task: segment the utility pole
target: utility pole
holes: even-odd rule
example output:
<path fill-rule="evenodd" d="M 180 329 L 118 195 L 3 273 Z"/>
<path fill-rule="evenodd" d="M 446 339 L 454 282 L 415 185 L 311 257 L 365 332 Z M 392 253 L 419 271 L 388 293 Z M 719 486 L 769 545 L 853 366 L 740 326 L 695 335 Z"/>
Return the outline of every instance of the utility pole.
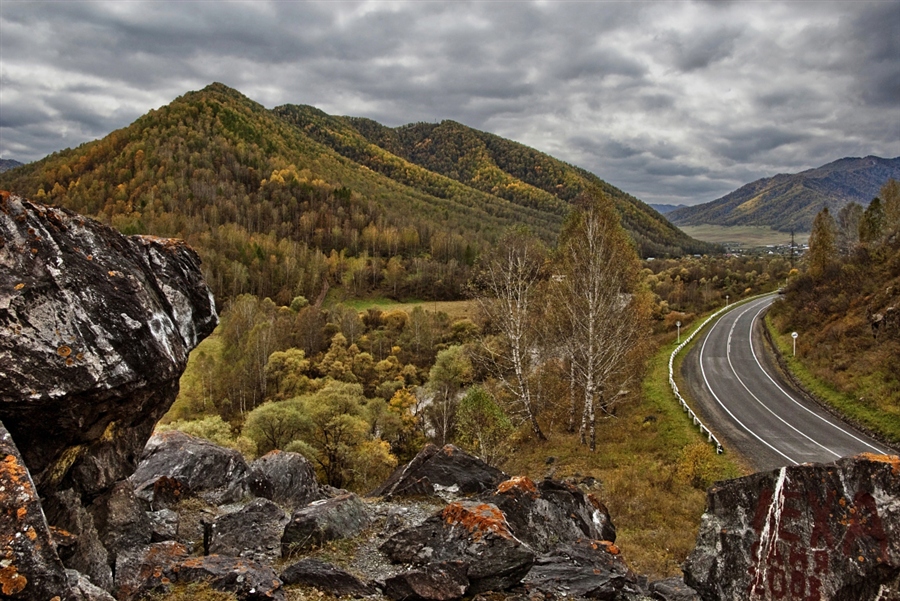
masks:
<path fill-rule="evenodd" d="M 790 258 L 790 266 L 792 270 L 794 267 L 794 251 L 795 247 L 794 238 L 794 231 L 792 228 L 791 233 Z"/>

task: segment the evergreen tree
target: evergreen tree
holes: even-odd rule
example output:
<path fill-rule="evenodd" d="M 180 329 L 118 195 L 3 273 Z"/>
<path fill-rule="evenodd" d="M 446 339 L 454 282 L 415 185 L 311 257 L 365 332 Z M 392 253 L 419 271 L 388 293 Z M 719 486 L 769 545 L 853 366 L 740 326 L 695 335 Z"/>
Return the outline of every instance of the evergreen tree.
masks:
<path fill-rule="evenodd" d="M 811 277 L 818 279 L 824 276 L 831 266 L 835 264 L 838 259 L 836 241 L 836 225 L 826 206 L 819 212 L 814 219 L 809 241 L 809 254 L 808 258 L 809 264 L 808 270 Z"/>
<path fill-rule="evenodd" d="M 880 198 L 876 197 L 871 202 L 863 214 L 859 227 L 859 237 L 861 242 L 866 243 L 874 243 L 880 240 L 884 230 L 884 225 L 885 219 L 883 206 Z"/>

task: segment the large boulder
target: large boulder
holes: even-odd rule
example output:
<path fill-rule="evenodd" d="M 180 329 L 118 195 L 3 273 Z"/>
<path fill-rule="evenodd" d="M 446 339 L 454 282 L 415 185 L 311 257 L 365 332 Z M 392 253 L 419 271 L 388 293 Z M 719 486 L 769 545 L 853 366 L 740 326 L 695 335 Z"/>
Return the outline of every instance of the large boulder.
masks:
<path fill-rule="evenodd" d="M 216 555 L 187 559 L 173 567 L 173 579 L 180 583 L 190 583 L 199 582 L 208 583 L 213 589 L 233 594 L 240 601 L 284 601 L 282 582 L 271 567 L 260 564 L 251 560 Z"/>
<path fill-rule="evenodd" d="M 488 492 L 496 488 L 500 483 L 508 478 L 506 474 L 453 445 L 448 444 L 441 448 L 429 443 L 410 463 L 397 469 L 383 484 L 370 493 L 370 496 L 399 497 L 424 496 L 432 496 L 441 490 L 466 495 Z"/>
<path fill-rule="evenodd" d="M 274 450 L 252 462 L 248 479 L 248 487 L 251 494 L 273 501 L 290 509 L 298 508 L 325 497 L 317 482 L 313 466 L 304 456 L 298 453 Z"/>
<path fill-rule="evenodd" d="M 384 595 L 395 601 L 450 601 L 463 597 L 469 586 L 466 566 L 461 562 L 436 562 L 417 569 L 406 570 L 386 579 L 384 589 Z"/>
<path fill-rule="evenodd" d="M 606 507 L 592 495 L 584 493 L 573 485 L 554 480 L 546 479 L 536 483 L 525 477 L 515 477 L 500 484 L 495 492 L 481 497 L 484 501 L 494 504 L 503 512 L 513 534 L 537 552 L 545 553 L 562 543 L 571 543 L 584 538 L 615 542 L 616 532 Z"/>
<path fill-rule="evenodd" d="M 167 431 L 154 434 L 147 443 L 136 471 L 131 477 L 137 496 L 147 502 L 153 510 L 173 506 L 183 499 L 191 497 L 198 497 L 214 505 L 230 503 L 241 500 L 247 492 L 246 479 L 250 469 L 240 452 L 222 447 L 204 439 L 193 437 L 178 431 Z"/>
<path fill-rule="evenodd" d="M 418 526 L 406 529 L 390 537 L 380 548 L 393 562 L 424 566 L 437 562 L 460 562 L 465 568 L 470 585 L 467 594 L 504 590 L 519 583 L 534 563 L 535 553 L 512 534 L 502 512 L 495 505 L 466 501 L 451 503 Z"/>
<path fill-rule="evenodd" d="M 217 319 L 213 299 L 201 275 L 199 256 L 182 242 L 126 235 L 64 209 L 43 206 L 2 194 L 0 198 L 0 338 L 0 416 L 19 447 L 41 495 L 58 488 L 71 488 L 92 498 L 131 474 L 154 425 L 174 401 L 190 350 L 214 329 Z"/>
<path fill-rule="evenodd" d="M 338 597 L 352 596 L 359 597 L 374 595 L 376 591 L 375 587 L 362 581 L 355 576 L 331 564 L 312 558 L 304 558 L 284 568 L 279 576 L 285 585 L 298 585 L 314 587 L 325 593 Z"/>
<path fill-rule="evenodd" d="M 565 597 L 599 599 L 605 601 L 622 601 L 635 598 L 642 593 L 637 584 L 637 578 L 628 568 L 620 556 L 617 548 L 607 541 L 593 541 L 585 539 L 559 546 L 549 553 L 538 557 L 533 567 L 525 579 L 525 586 L 530 591 L 538 591 L 553 598 Z"/>
<path fill-rule="evenodd" d="M 717 484 L 708 491 L 707 509 L 702 519 L 696 547 L 684 565 L 685 581 L 706 601 L 725 599 L 769 600 L 774 599 L 821 599 L 865 601 L 879 599 L 900 599 L 900 459 L 895 457 L 866 454 L 832 463 L 791 466 Z"/>
<path fill-rule="evenodd" d="M 371 518 L 365 503 L 355 494 L 349 493 L 329 499 L 317 501 L 293 513 L 284 531 L 282 542 L 282 554 L 286 557 L 332 540 L 351 538 L 359 534 L 371 524 Z"/>
<path fill-rule="evenodd" d="M 212 523 L 208 553 L 246 558 L 263 563 L 273 563 L 281 557 L 281 542 L 285 527 L 289 520 L 288 516 L 274 503 L 266 499 L 256 499 L 238 511 L 221 516 Z"/>

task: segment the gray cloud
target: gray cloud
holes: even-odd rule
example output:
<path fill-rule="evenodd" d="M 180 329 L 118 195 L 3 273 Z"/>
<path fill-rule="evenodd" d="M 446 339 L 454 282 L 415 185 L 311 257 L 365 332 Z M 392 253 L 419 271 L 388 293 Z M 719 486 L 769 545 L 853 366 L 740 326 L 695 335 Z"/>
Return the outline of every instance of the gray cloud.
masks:
<path fill-rule="evenodd" d="M 370 117 L 388 125 L 450 119 L 523 142 L 590 171 L 647 202 L 698 203 L 715 199 L 756 178 L 817 166 L 844 156 L 900 156 L 900 42 L 895 32 L 900 15 L 899 2 L 634 3 L 630 2 L 456 2 L 130 1 L 0 3 L 0 156 L 26 161 L 102 136 L 185 93 L 219 80 L 269 107 L 287 103 L 312 104 L 330 113 Z"/>

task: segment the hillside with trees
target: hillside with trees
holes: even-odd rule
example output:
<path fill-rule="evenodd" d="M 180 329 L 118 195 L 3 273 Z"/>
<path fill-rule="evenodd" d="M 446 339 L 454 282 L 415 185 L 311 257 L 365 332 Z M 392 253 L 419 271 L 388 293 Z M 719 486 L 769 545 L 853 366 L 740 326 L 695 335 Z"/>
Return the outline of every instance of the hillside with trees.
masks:
<path fill-rule="evenodd" d="M 202 254 L 206 276 L 220 304 L 245 292 L 286 305 L 297 295 L 316 301 L 329 289 L 340 288 L 352 297 L 376 294 L 398 298 L 459 299 L 476 257 L 511 226 L 526 224 L 546 243 L 552 243 L 569 209 L 569 193 L 554 196 L 532 185 L 523 194 L 494 194 L 411 162 L 368 142 L 347 120 L 334 118 L 308 107 L 282 107 L 273 112 L 219 83 L 190 93 L 99 140 L 53 154 L 42 160 L 0 175 L 0 187 L 37 201 L 63 206 L 109 223 L 121 231 L 185 239 Z M 711 248 L 668 226 L 663 237 L 648 238 L 647 228 L 630 230 L 639 247 L 676 255 Z M 636 204 L 625 206 L 622 219 L 627 224 L 655 223 L 652 210 Z"/>
<path fill-rule="evenodd" d="M 391 129 L 371 120 L 358 118 L 342 118 L 367 140 L 381 149 L 432 172 L 443 175 L 477 190 L 522 206 L 563 215 L 568 211 L 568 204 L 583 191 L 594 189 L 600 190 L 612 199 L 623 225 L 637 245 L 641 257 L 677 256 L 717 251 L 715 246 L 691 239 L 646 204 L 582 169 L 574 167 L 529 147 L 452 121 L 444 121 L 438 124 L 416 123 Z M 307 107 L 282 107 L 276 111 L 290 112 L 298 124 L 305 125 L 305 115 L 311 114 Z M 322 142 L 330 138 L 323 135 Z"/>
<path fill-rule="evenodd" d="M 900 179 L 900 157 L 889 159 L 870 156 L 863 158 L 844 158 L 820 167 L 795 174 L 782 174 L 752 182 L 721 198 L 708 203 L 677 209 L 666 215 L 676 225 L 693 225 L 710 224 L 727 226 L 738 225 L 767 226 L 780 231 L 810 231 L 814 217 L 825 207 L 835 214 L 849 203 L 856 203 L 865 207 L 888 178 Z"/>
<path fill-rule="evenodd" d="M 798 363 L 817 380 L 827 384 L 828 399 L 834 399 L 836 408 L 881 437 L 897 443 L 900 439 L 900 183 L 892 179 L 882 186 L 878 196 L 865 208 L 855 204 L 846 205 L 836 216 L 823 209 L 814 220 L 804 274 L 792 280 L 782 300 L 774 304 L 770 310 L 772 323 L 779 334 L 786 336 L 794 331 L 799 333 Z"/>

